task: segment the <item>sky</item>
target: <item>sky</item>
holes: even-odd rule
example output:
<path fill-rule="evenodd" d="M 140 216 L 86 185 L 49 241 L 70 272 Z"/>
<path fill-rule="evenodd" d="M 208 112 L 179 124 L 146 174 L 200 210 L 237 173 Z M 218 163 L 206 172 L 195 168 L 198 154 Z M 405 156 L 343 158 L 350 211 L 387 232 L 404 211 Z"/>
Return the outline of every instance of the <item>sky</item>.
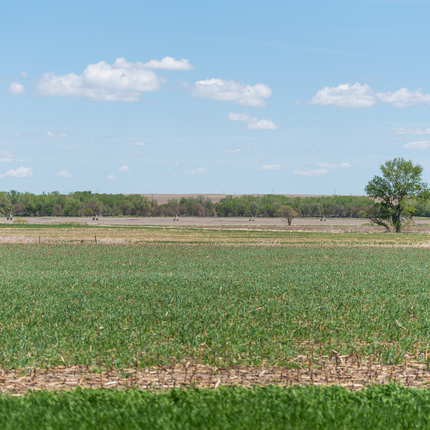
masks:
<path fill-rule="evenodd" d="M 430 58 L 428 53 L 430 0 L 380 0 L 224 1 L 210 2 L 77 0 L 70 2 L 24 0 L 3 3 L 0 18 L 0 190 L 14 189 L 36 193 L 58 191 L 66 193 L 81 190 L 105 193 L 348 194 L 363 195 L 366 183 L 379 173 L 379 165 L 395 157 L 409 159 L 424 166 L 423 179 L 430 184 Z"/>

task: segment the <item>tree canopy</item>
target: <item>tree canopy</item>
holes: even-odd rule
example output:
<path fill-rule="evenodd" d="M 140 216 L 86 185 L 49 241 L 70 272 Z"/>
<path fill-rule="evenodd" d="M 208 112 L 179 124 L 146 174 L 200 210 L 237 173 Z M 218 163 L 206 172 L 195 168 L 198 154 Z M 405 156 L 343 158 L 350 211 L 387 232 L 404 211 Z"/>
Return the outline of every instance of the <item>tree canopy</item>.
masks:
<path fill-rule="evenodd" d="M 380 166 L 382 176 L 376 176 L 365 186 L 365 191 L 368 196 L 375 200 L 374 205 L 361 214 L 377 224 L 383 226 L 389 231 L 392 226 L 397 233 L 401 231 L 403 219 L 414 214 L 416 210 L 412 204 L 412 200 L 421 201 L 428 199 L 430 194 L 427 184 L 422 181 L 422 177 L 423 168 L 419 164 L 414 165 L 412 161 L 401 158 L 395 158 Z"/>

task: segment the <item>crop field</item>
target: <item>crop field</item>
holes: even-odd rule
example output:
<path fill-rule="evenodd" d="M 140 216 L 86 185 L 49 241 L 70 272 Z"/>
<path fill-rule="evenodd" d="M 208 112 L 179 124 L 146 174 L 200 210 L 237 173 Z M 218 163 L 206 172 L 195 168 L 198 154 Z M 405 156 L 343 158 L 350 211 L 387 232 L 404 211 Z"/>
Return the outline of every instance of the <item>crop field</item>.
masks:
<path fill-rule="evenodd" d="M 379 234 L 180 229 L 121 227 L 98 228 L 96 245 L 92 226 L 23 226 L 1 228 L 2 237 L 22 236 L 43 239 L 0 243 L 0 367 L 0 392 L 22 394 L 29 390 L 69 390 L 82 386 L 63 401 L 78 402 L 88 388 L 117 388 L 111 398 L 113 402 L 126 402 L 128 393 L 150 391 L 149 395 L 157 396 L 172 388 L 192 388 L 184 396 L 218 396 L 191 387 L 199 387 L 246 397 L 244 389 L 270 385 L 271 399 L 301 396 L 300 385 L 341 385 L 350 391 L 371 392 L 374 383 L 397 391 L 396 383 L 411 387 L 430 387 L 430 336 L 429 237 L 423 234 L 389 235 Z M 25 398 L 54 402 L 62 402 L 59 397 L 30 397 Z M 306 396 L 323 396 L 330 391 L 306 391 Z M 155 397 L 145 397 L 143 402 L 158 402 Z M 400 396 L 409 397 L 406 387 Z M 115 242 L 112 237 L 130 239 Z"/>
<path fill-rule="evenodd" d="M 406 353 L 416 356 L 425 354 L 430 327 L 428 309 L 430 302 L 429 277 L 429 250 L 417 248 L 315 247 L 272 247 L 171 244 L 112 245 L 2 244 L 0 248 L 1 261 L 0 295 L 3 305 L 0 309 L 2 361 L 4 368 L 50 366 L 66 363 L 72 365 L 111 365 L 129 367 L 134 365 L 137 353 L 141 365 L 165 365 L 192 359 L 205 364 L 240 365 L 284 365 L 297 356 L 330 355 L 333 349 L 340 355 L 372 356 L 385 363 L 400 363 Z"/>

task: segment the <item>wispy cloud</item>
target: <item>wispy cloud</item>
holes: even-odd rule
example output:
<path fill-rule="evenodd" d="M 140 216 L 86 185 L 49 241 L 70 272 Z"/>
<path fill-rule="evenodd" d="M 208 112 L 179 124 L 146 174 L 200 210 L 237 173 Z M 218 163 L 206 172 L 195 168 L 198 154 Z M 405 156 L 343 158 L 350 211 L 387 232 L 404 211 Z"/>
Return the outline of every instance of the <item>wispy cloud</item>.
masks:
<path fill-rule="evenodd" d="M 145 143 L 142 141 L 136 141 L 132 143 L 132 145 L 137 146 L 145 146 Z"/>
<path fill-rule="evenodd" d="M 194 170 L 192 170 L 184 171 L 185 174 L 190 175 L 200 175 L 207 174 L 211 171 L 209 170 L 201 167 Z"/>
<path fill-rule="evenodd" d="M 117 177 L 116 177 L 112 174 L 108 176 L 107 179 L 108 180 L 118 180 L 121 178 Z"/>
<path fill-rule="evenodd" d="M 353 166 L 349 163 L 347 163 L 345 162 L 340 164 L 334 163 L 327 163 L 315 162 L 316 166 L 326 168 L 350 168 Z"/>
<path fill-rule="evenodd" d="M 57 177 L 66 178 L 72 178 L 73 176 L 70 171 L 71 170 L 61 170 L 63 171 L 59 171 L 56 175 Z"/>
<path fill-rule="evenodd" d="M 210 79 L 202 80 L 196 82 L 190 92 L 190 96 L 198 98 L 205 98 L 215 100 L 228 101 L 232 101 L 237 104 L 246 106 L 257 107 L 262 107 L 266 106 L 265 100 L 271 96 L 272 90 L 266 85 L 259 83 L 253 86 L 232 80 L 225 80 L 214 78 Z"/>
<path fill-rule="evenodd" d="M 417 128 L 405 128 L 401 127 L 403 128 L 397 128 L 391 131 L 392 130 L 386 130 L 389 132 L 396 133 L 394 134 L 409 135 L 423 135 L 430 134 L 430 128 L 425 129 Z"/>
<path fill-rule="evenodd" d="M 119 170 L 119 172 L 129 172 L 130 170 L 129 166 L 125 165 L 123 166 L 121 166 Z"/>
<path fill-rule="evenodd" d="M 307 176 L 316 176 L 325 175 L 329 173 L 329 170 L 325 168 L 320 168 L 322 169 L 313 170 L 309 170 L 305 171 L 301 170 L 295 170 L 293 173 L 293 175 Z"/>
<path fill-rule="evenodd" d="M 404 145 L 403 148 L 406 149 L 411 149 L 428 150 L 426 149 L 430 148 L 430 141 L 414 141 L 416 142 L 411 142 Z"/>
<path fill-rule="evenodd" d="M 14 161 L 14 157 L 12 153 L 10 151 L 4 150 L 0 150 L 0 162 L 3 163 L 11 163 Z"/>
<path fill-rule="evenodd" d="M 264 165 L 258 168 L 258 170 L 272 171 L 275 170 L 280 170 L 283 168 L 279 165 L 269 164 L 268 165 Z"/>

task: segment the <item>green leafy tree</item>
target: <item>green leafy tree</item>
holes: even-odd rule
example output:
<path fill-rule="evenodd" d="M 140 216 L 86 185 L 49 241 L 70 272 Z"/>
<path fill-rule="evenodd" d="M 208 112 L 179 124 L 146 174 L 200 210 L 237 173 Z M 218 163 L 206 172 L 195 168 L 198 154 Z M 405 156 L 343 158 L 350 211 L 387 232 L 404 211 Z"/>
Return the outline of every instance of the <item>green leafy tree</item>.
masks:
<path fill-rule="evenodd" d="M 427 200 L 430 196 L 430 192 L 426 183 L 422 182 L 421 178 L 423 170 L 422 166 L 413 164 L 411 160 L 407 161 L 402 158 L 395 158 L 380 166 L 382 176 L 376 176 L 369 182 L 365 188 L 366 194 L 375 200 L 375 205 L 359 214 L 368 218 L 377 225 L 384 226 L 389 232 L 392 225 L 397 233 L 401 232 L 403 218 L 414 215 L 415 209 L 410 203 L 411 199 L 420 200 Z"/>

